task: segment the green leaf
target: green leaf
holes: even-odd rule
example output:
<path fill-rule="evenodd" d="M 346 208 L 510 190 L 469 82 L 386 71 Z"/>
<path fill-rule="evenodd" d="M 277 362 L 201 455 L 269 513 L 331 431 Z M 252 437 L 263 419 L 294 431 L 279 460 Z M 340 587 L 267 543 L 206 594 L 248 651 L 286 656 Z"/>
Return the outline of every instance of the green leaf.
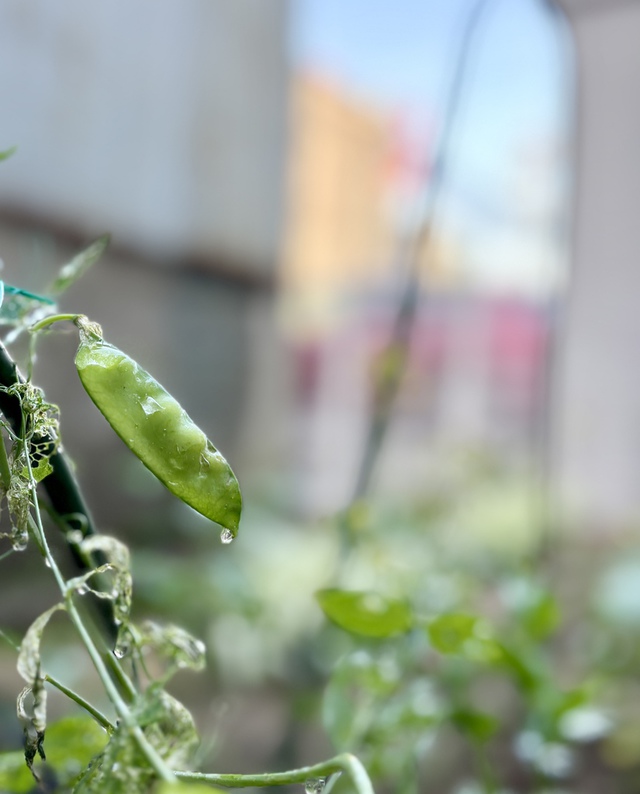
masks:
<path fill-rule="evenodd" d="M 154 682 L 138 698 L 134 711 L 134 715 L 138 723 L 145 731 L 146 736 L 171 768 L 181 770 L 189 767 L 195 750 L 199 743 L 199 739 L 191 713 L 181 702 L 162 689 L 159 683 Z"/>
<path fill-rule="evenodd" d="M 107 560 L 114 572 L 112 591 L 114 617 L 124 629 L 127 625 L 131 608 L 132 592 L 132 578 L 130 568 L 130 556 L 128 547 L 118 540 L 108 535 L 96 534 L 84 538 L 81 543 L 82 552 L 90 557 L 97 553 Z"/>
<path fill-rule="evenodd" d="M 374 722 L 379 722 L 380 710 L 377 704 L 387 704 L 399 685 L 401 672 L 387 655 L 379 658 L 363 650 L 358 650 L 341 659 L 333 671 L 322 700 L 322 717 L 324 727 L 337 750 L 346 751 L 360 744 Z"/>
<path fill-rule="evenodd" d="M 91 718 L 79 716 L 65 718 L 47 727 L 47 765 L 53 768 L 61 786 L 69 786 L 94 756 L 104 748 L 108 736 Z M 34 780 L 25 763 L 23 751 L 12 752 L 0 754 L 0 790 L 17 794 L 33 791 Z M 37 763 L 33 765 L 36 772 L 41 764 Z"/>
<path fill-rule="evenodd" d="M 347 591 L 336 589 L 326 589 L 316 593 L 316 597 L 326 616 L 339 627 L 354 634 L 376 638 L 384 638 L 408 632 L 413 627 L 413 616 L 409 605 L 403 600 L 386 598 L 375 592 Z"/>
<path fill-rule="evenodd" d="M 46 477 L 53 472 L 53 467 L 48 459 L 39 459 L 36 463 L 31 465 L 31 472 L 36 483 L 41 482 Z M 22 476 L 28 479 L 28 471 L 26 467 L 22 471 Z"/>
<path fill-rule="evenodd" d="M 61 719 L 47 728 L 47 761 L 56 771 L 63 784 L 76 779 L 93 757 L 103 750 L 108 740 L 108 734 L 93 719 L 87 716 L 72 716 Z"/>
<path fill-rule="evenodd" d="M 204 669 L 206 662 L 206 647 L 202 641 L 194 637 L 185 630 L 172 624 L 162 626 L 152 621 L 145 621 L 140 628 L 141 634 L 139 641 L 141 645 L 148 645 L 160 655 L 169 661 L 172 667 L 179 669 L 187 668 L 197 671 Z"/>
<path fill-rule="evenodd" d="M 532 693 L 538 688 L 540 676 L 538 674 L 532 663 L 514 649 L 509 647 L 503 643 L 498 643 L 502 655 L 497 659 L 496 665 L 503 667 L 512 675 L 521 691 L 528 694 Z"/>
<path fill-rule="evenodd" d="M 352 738 L 354 722 L 359 709 L 354 705 L 352 698 L 353 694 L 346 681 L 339 677 L 333 676 L 325 689 L 322 702 L 322 722 L 325 730 L 337 750 L 342 751 L 348 749 Z"/>
<path fill-rule="evenodd" d="M 181 781 L 177 783 L 169 783 L 163 782 L 154 790 L 154 794 L 198 794 L 199 791 L 202 794 L 226 794 L 220 788 L 213 788 L 209 785 L 202 783 L 193 783 L 186 781 Z"/>
<path fill-rule="evenodd" d="M 17 717 L 23 729 L 24 739 L 24 757 L 28 767 L 31 771 L 36 754 L 45 760 L 45 753 L 43 744 L 47 725 L 46 713 L 47 699 L 47 692 L 42 678 L 37 677 L 32 686 L 23 688 L 17 698 L 16 707 Z M 31 700 L 31 706 L 27 703 Z"/>
<path fill-rule="evenodd" d="M 558 718 L 562 716 L 567 712 L 584 706 L 588 704 L 592 695 L 587 686 L 584 686 L 564 692 L 558 693 L 558 698 L 555 711 L 555 717 Z"/>
<path fill-rule="evenodd" d="M 34 784 L 34 780 L 32 775 L 25 763 L 24 753 L 21 751 L 5 753 L 0 754 L 0 790 L 14 794 L 22 794 L 31 790 Z"/>
<path fill-rule="evenodd" d="M 495 734 L 499 727 L 499 723 L 496 718 L 486 713 L 469 710 L 457 710 L 450 715 L 451 720 L 456 727 L 471 738 L 483 742 L 488 740 Z"/>
<path fill-rule="evenodd" d="M 0 161 L 3 161 L 9 158 L 17 151 L 18 147 L 15 145 L 5 150 L 0 151 Z"/>
<path fill-rule="evenodd" d="M 478 621 L 477 617 L 469 614 L 457 613 L 449 613 L 441 615 L 433 620 L 427 629 L 430 640 L 434 648 L 444 654 L 457 654 L 463 652 L 463 646 L 469 639 L 473 638 Z"/>
<path fill-rule="evenodd" d="M 17 662 L 17 671 L 30 686 L 40 674 L 40 646 L 43 633 L 51 617 L 56 611 L 65 609 L 64 604 L 59 603 L 49 609 L 36 618 L 25 634 L 21 644 Z"/>
<path fill-rule="evenodd" d="M 546 638 L 552 634 L 559 625 L 561 617 L 559 608 L 554 598 L 549 593 L 542 593 L 538 599 L 527 609 L 520 616 L 520 624 L 534 640 L 541 640 Z"/>
<path fill-rule="evenodd" d="M 29 683 L 19 694 L 17 700 L 17 717 L 23 728 L 26 765 L 31 769 L 36 754 L 45 759 L 43 744 L 47 722 L 46 717 L 47 695 L 41 670 L 41 662 L 40 647 L 43 633 L 53 613 L 64 608 L 61 602 L 40 615 L 29 627 L 22 641 L 18 655 L 17 664 L 18 673 Z"/>
<path fill-rule="evenodd" d="M 199 741 L 191 715 L 181 703 L 164 691 L 156 684 L 152 684 L 133 702 L 132 715 L 136 722 L 143 730 L 146 738 L 171 769 L 184 769 L 191 764 L 195 748 Z M 110 738 L 103 752 L 97 756 L 78 782 L 73 794 L 148 794 L 157 778 L 156 773 L 142 753 L 136 740 L 126 725 L 120 723 Z"/>
<path fill-rule="evenodd" d="M 99 260 L 106 250 L 110 241 L 110 234 L 105 234 L 99 238 L 78 254 L 69 262 L 62 267 L 57 277 L 51 286 L 50 291 L 53 295 L 58 295 L 64 292 L 92 266 Z"/>

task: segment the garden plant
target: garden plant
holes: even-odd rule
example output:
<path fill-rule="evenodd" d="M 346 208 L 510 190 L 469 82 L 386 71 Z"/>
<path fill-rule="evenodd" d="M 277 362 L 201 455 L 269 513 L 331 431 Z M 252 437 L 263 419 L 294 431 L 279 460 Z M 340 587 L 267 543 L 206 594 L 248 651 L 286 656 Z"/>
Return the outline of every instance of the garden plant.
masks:
<path fill-rule="evenodd" d="M 58 314 L 55 299 L 102 255 L 109 240 L 103 236 L 64 267 L 45 298 L 5 284 L 2 322 L 11 327 L 9 342 L 25 331 L 31 335 L 30 353 L 23 378 L 4 345 L 0 347 L 0 407 L 3 436 L 0 446 L 0 483 L 11 527 L 1 534 L 9 548 L 0 559 L 32 549 L 42 558 L 43 572 L 54 578 L 61 598 L 34 620 L 18 644 L 3 632 L 3 637 L 16 648 L 18 671 L 26 686 L 17 695 L 17 716 L 24 729 L 24 755 L 11 753 L 0 756 L 0 789 L 10 792 L 41 791 L 100 793 L 171 792 L 288 785 L 299 782 L 310 792 L 328 791 L 340 774 L 349 777 L 357 794 L 372 794 L 373 788 L 362 764 L 348 752 L 308 768 L 260 775 L 207 774 L 189 770 L 199 740 L 190 711 L 165 690 L 168 683 L 178 669 L 202 670 L 205 663 L 205 644 L 177 626 L 147 621 L 138 626 L 131 620 L 132 580 L 129 549 L 121 541 L 98 532 L 61 445 L 58 412 L 31 378 L 37 338 L 57 323 L 74 323 L 80 336 L 75 365 L 87 394 L 127 446 L 174 495 L 219 526 L 221 544 L 228 545 L 237 535 L 242 503 L 238 483 L 226 460 L 165 389 L 133 360 L 104 339 L 100 326 L 77 314 Z M 50 674 L 40 647 L 49 622 L 60 611 L 73 626 L 103 686 L 112 708 L 107 714 Z M 47 726 L 47 687 L 55 687 L 79 708 L 79 714 Z M 52 530 L 63 530 L 77 567 L 69 573 L 53 552 L 48 536 Z"/>
<path fill-rule="evenodd" d="M 25 750 L 0 754 L 0 792 L 139 794 L 292 786 L 311 794 L 374 794 L 408 794 L 594 794 L 606 791 L 635 794 L 640 790 L 640 697 L 637 686 L 640 610 L 621 620 L 619 608 L 596 603 L 610 555 L 552 535 L 534 488 L 528 513 L 541 518 L 517 546 L 510 505 L 521 484 L 482 456 L 475 456 L 468 476 L 399 504 L 372 494 L 372 476 L 410 360 L 412 328 L 421 293 L 420 265 L 430 244 L 450 159 L 450 140 L 462 96 L 473 36 L 490 1 L 476 0 L 463 32 L 430 185 L 429 212 L 417 233 L 401 245 L 407 280 L 388 343 L 375 360 L 370 426 L 351 504 L 341 515 L 307 528 L 306 541 L 321 534 L 330 547 L 329 563 L 308 624 L 322 611 L 327 619 L 320 628 L 304 630 L 294 650 L 313 683 L 312 721 L 321 722 L 338 755 L 314 766 L 258 775 L 197 772 L 199 739 L 190 711 L 166 690 L 175 672 L 205 667 L 205 645 L 178 625 L 189 607 L 224 610 L 246 622 L 268 617 L 272 603 L 231 551 L 224 565 L 234 576 L 234 596 L 209 605 L 210 579 L 190 570 L 188 585 L 181 588 L 175 559 L 169 581 L 133 583 L 129 550 L 121 541 L 98 532 L 61 444 L 58 412 L 33 381 L 36 346 L 41 335 L 62 325 L 75 327 L 80 337 L 75 366 L 88 396 L 131 451 L 171 493 L 215 524 L 224 548 L 238 533 L 242 502 L 237 480 L 224 458 L 164 388 L 125 353 L 107 342 L 99 325 L 80 314 L 58 313 L 57 298 L 103 254 L 109 239 L 101 238 L 65 266 L 45 296 L 5 285 L 0 324 L 9 328 L 0 351 L 0 488 L 10 526 L 3 533 L 0 563 L 7 565 L 14 554 L 34 554 L 42 558 L 41 575 L 55 580 L 59 595 L 20 638 L 3 631 L 25 685 L 17 695 L 17 715 L 24 728 Z M 66 617 L 99 677 L 109 708 L 100 708 L 49 671 L 43 635 L 59 630 Z M 148 606 L 167 606 L 162 589 L 175 584 L 181 598 L 170 597 L 175 622 L 135 621 L 130 617 L 133 594 L 142 592 Z M 45 702 L 52 687 L 67 696 L 75 711 L 48 725 Z M 21 375 L 7 349 L 27 333 L 31 340 Z M 484 516 L 500 543 L 479 541 L 472 528 Z M 61 530 L 72 555 L 62 558 L 49 540 Z M 285 575 L 265 565 L 257 566 L 265 580 Z M 280 683 L 293 702 L 296 689 L 282 672 Z M 284 642 L 268 620 L 271 647 Z M 620 542 L 627 569 L 633 559 Z M 640 579 L 639 554 L 633 574 Z"/>

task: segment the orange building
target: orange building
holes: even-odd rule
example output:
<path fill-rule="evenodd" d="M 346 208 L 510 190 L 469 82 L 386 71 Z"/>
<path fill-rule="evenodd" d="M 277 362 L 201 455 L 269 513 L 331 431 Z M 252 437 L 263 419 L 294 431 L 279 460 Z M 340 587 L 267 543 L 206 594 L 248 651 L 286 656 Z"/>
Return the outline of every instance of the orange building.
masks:
<path fill-rule="evenodd" d="M 287 318 L 297 325 L 302 320 L 307 329 L 323 327 L 331 317 L 336 295 L 353 283 L 373 279 L 387 267 L 391 255 L 393 236 L 390 219 L 385 207 L 387 160 L 390 147 L 390 123 L 382 113 L 362 101 L 350 98 L 341 90 L 318 78 L 301 76 L 294 81 L 291 105 L 291 132 L 288 191 L 288 212 L 285 230 L 282 276 Z"/>
<path fill-rule="evenodd" d="M 282 282 L 285 321 L 296 335 L 314 335 L 330 327 L 346 292 L 362 290 L 394 278 L 392 271 L 398 230 L 407 223 L 408 212 L 415 211 L 415 199 L 426 183 L 427 167 L 424 162 L 416 167 L 415 152 L 407 152 L 403 129 L 397 118 L 364 100 L 351 96 L 342 88 L 318 77 L 299 75 L 293 82 L 291 102 L 288 195 L 283 247 Z M 460 276 L 460 247 L 453 242 L 436 239 L 425 253 L 422 271 L 430 290 L 456 286 Z M 413 187 L 407 190 L 408 179 Z"/>

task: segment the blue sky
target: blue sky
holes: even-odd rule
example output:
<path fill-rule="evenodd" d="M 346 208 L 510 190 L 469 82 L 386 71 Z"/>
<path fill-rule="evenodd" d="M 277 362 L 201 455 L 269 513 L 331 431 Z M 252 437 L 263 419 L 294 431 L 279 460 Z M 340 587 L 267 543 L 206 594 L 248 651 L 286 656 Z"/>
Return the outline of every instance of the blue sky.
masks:
<path fill-rule="evenodd" d="M 476 39 L 452 153 L 447 219 L 473 250 L 468 267 L 479 279 L 521 285 L 549 278 L 541 271 L 558 265 L 558 251 L 551 251 L 566 179 L 566 167 L 559 152 L 566 139 L 570 92 L 570 53 L 565 32 L 543 0 L 489 0 Z M 393 111 L 397 109 L 439 123 L 462 26 L 473 0 L 298 0 L 292 4 L 291 49 L 295 65 L 330 76 L 349 90 Z"/>

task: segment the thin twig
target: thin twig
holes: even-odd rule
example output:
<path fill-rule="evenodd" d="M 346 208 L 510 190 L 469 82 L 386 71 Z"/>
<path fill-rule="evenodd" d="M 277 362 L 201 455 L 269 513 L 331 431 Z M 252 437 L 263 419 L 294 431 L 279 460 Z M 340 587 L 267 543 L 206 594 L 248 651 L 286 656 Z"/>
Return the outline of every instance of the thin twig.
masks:
<path fill-rule="evenodd" d="M 176 771 L 175 776 L 181 779 L 207 782 L 227 788 L 238 788 L 280 786 L 298 783 L 304 783 L 310 779 L 326 777 L 339 773 L 344 773 L 348 775 L 356 788 L 357 794 L 375 794 L 371 781 L 362 763 L 353 755 L 346 753 L 322 763 L 285 772 L 277 773 L 267 773 L 254 775 L 199 773 Z"/>
<path fill-rule="evenodd" d="M 46 681 L 80 706 L 92 716 L 97 723 L 109 733 L 112 733 L 115 729 L 115 727 L 104 714 L 103 714 L 94 706 L 73 690 L 72 690 L 47 673 L 44 677 Z"/>
<path fill-rule="evenodd" d="M 419 299 L 419 283 L 420 253 L 432 248 L 433 236 L 450 158 L 450 146 L 460 106 L 468 70 L 469 56 L 472 41 L 482 16 L 491 0 L 478 0 L 471 10 L 464 26 L 447 103 L 438 149 L 431 173 L 428 210 L 418 230 L 400 242 L 398 258 L 403 269 L 407 274 L 407 280 L 383 357 L 394 361 L 394 365 L 378 382 L 374 391 L 374 404 L 352 501 L 356 502 L 367 494 L 370 485 L 372 474 L 389 427 L 395 401 L 406 367 L 410 343 L 410 338 Z"/>
<path fill-rule="evenodd" d="M 102 655 L 95 644 L 74 603 L 74 590 L 68 587 L 54 557 L 51 553 L 44 530 L 36 492 L 36 485 L 31 468 L 30 456 L 27 451 L 26 464 L 31 486 L 32 501 L 35 518 L 35 529 L 38 534 L 38 539 L 48 564 L 65 599 L 66 610 L 88 653 L 108 696 L 113 704 L 118 715 L 135 740 L 143 754 L 160 779 L 169 782 L 175 782 L 175 777 L 155 748 L 151 744 L 138 724 L 110 675 Z"/>

